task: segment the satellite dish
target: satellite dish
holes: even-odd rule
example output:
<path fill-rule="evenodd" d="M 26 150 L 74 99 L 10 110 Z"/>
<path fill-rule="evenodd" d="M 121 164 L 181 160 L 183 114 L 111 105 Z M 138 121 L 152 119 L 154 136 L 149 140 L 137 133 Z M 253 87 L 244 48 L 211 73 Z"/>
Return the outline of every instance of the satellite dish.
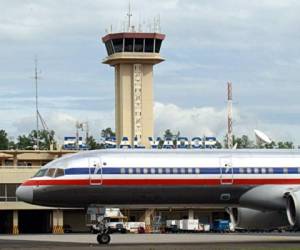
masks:
<path fill-rule="evenodd" d="M 257 144 L 268 144 L 272 143 L 272 141 L 266 134 L 259 130 L 257 130 L 255 129 L 254 131 L 256 139 Z"/>

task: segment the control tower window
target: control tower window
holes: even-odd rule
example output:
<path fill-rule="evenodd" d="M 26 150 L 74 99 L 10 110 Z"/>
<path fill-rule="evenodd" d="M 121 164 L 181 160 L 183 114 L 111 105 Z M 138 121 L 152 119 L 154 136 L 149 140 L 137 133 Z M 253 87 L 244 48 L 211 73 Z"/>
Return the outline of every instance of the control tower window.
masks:
<path fill-rule="evenodd" d="M 134 52 L 143 52 L 143 39 L 135 39 L 135 45 Z"/>
<path fill-rule="evenodd" d="M 107 41 L 105 44 L 107 51 L 108 55 L 114 54 L 113 53 L 113 48 L 111 42 L 112 41 Z"/>
<path fill-rule="evenodd" d="M 145 39 L 145 52 L 153 52 L 154 40 L 152 39 Z"/>
<path fill-rule="evenodd" d="M 133 39 L 131 38 L 126 38 L 125 41 L 125 52 L 133 52 Z"/>
<path fill-rule="evenodd" d="M 155 45 L 155 52 L 158 53 L 159 53 L 161 47 L 162 41 L 163 40 L 157 39 L 156 38 Z"/>
<path fill-rule="evenodd" d="M 114 40 L 113 41 L 114 49 L 115 53 L 122 52 L 123 50 L 123 39 L 116 39 Z"/>

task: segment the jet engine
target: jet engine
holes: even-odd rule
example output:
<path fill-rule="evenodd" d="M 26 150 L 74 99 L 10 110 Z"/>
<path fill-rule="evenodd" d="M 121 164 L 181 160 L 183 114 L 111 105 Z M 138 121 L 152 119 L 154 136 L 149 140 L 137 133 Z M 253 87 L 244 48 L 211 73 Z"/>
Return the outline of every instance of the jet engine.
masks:
<path fill-rule="evenodd" d="M 289 226 L 290 224 L 288 220 L 287 215 L 284 210 L 280 211 L 263 211 L 246 208 L 231 208 L 227 210 L 230 216 L 231 221 L 235 227 L 251 230 L 264 230 L 275 229 L 280 227 Z"/>
<path fill-rule="evenodd" d="M 296 192 L 291 192 L 286 196 L 287 204 L 286 211 L 289 223 L 292 226 L 300 227 L 300 191 Z"/>

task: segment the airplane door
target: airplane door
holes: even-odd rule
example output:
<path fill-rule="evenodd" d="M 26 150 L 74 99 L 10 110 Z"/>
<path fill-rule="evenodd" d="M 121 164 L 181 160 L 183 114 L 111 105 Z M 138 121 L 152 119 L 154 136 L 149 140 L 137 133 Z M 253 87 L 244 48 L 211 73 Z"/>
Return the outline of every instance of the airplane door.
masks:
<path fill-rule="evenodd" d="M 221 157 L 220 160 L 220 184 L 233 184 L 233 172 L 232 157 Z"/>
<path fill-rule="evenodd" d="M 89 169 L 90 185 L 101 185 L 102 183 L 102 163 L 100 159 L 95 157 L 94 158 L 90 158 L 88 159 Z"/>

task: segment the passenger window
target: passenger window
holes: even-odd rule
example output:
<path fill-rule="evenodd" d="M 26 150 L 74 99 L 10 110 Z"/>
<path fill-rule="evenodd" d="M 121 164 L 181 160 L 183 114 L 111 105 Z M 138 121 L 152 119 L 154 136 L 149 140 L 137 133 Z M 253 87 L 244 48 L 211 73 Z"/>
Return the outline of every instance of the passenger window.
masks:
<path fill-rule="evenodd" d="M 140 168 L 136 168 L 136 173 L 139 174 L 141 173 L 141 169 Z"/>
<path fill-rule="evenodd" d="M 193 171 L 192 168 L 188 168 L 188 173 L 191 174 L 192 174 Z"/>
<path fill-rule="evenodd" d="M 53 177 L 56 169 L 54 168 L 49 168 L 47 173 L 46 176 L 51 177 Z"/>
<path fill-rule="evenodd" d="M 273 168 L 269 168 L 268 171 L 269 173 L 273 173 Z"/>
<path fill-rule="evenodd" d="M 133 169 L 131 168 L 129 168 L 129 174 L 133 174 Z"/>
<path fill-rule="evenodd" d="M 62 169 L 58 168 L 55 173 L 55 177 L 57 177 L 64 176 L 64 169 Z"/>
<path fill-rule="evenodd" d="M 148 169 L 146 168 L 144 168 L 143 171 L 144 174 L 148 174 Z"/>
<path fill-rule="evenodd" d="M 159 174 L 162 174 L 163 173 L 163 169 L 161 168 L 159 168 L 158 171 Z"/>
<path fill-rule="evenodd" d="M 261 171 L 262 174 L 265 174 L 266 172 L 266 168 L 262 168 Z"/>
<path fill-rule="evenodd" d="M 283 173 L 287 174 L 288 173 L 288 169 L 286 168 L 284 168 L 283 171 Z"/>
<path fill-rule="evenodd" d="M 181 168 L 180 171 L 182 174 L 185 174 L 185 169 L 183 168 Z"/>
<path fill-rule="evenodd" d="M 126 170 L 125 172 L 125 168 L 121 168 L 121 172 L 120 170 L 121 174 L 125 174 Z"/>
<path fill-rule="evenodd" d="M 240 174 L 243 174 L 244 172 L 244 168 L 240 168 L 239 171 Z"/>
<path fill-rule="evenodd" d="M 252 170 L 251 172 L 251 168 L 247 168 L 247 173 L 250 174 L 251 174 Z"/>
<path fill-rule="evenodd" d="M 254 171 L 255 174 L 258 174 L 259 173 L 259 169 L 257 168 L 255 168 Z"/>
<path fill-rule="evenodd" d="M 171 169 L 173 170 L 173 174 L 177 174 L 178 173 L 178 169 L 176 168 Z"/>
<path fill-rule="evenodd" d="M 196 168 L 195 171 L 196 174 L 200 174 L 200 168 Z"/>
<path fill-rule="evenodd" d="M 151 168 L 151 174 L 155 174 L 155 169 L 153 168 Z"/>
<path fill-rule="evenodd" d="M 170 174 L 170 168 L 166 168 L 165 170 L 166 174 Z"/>

